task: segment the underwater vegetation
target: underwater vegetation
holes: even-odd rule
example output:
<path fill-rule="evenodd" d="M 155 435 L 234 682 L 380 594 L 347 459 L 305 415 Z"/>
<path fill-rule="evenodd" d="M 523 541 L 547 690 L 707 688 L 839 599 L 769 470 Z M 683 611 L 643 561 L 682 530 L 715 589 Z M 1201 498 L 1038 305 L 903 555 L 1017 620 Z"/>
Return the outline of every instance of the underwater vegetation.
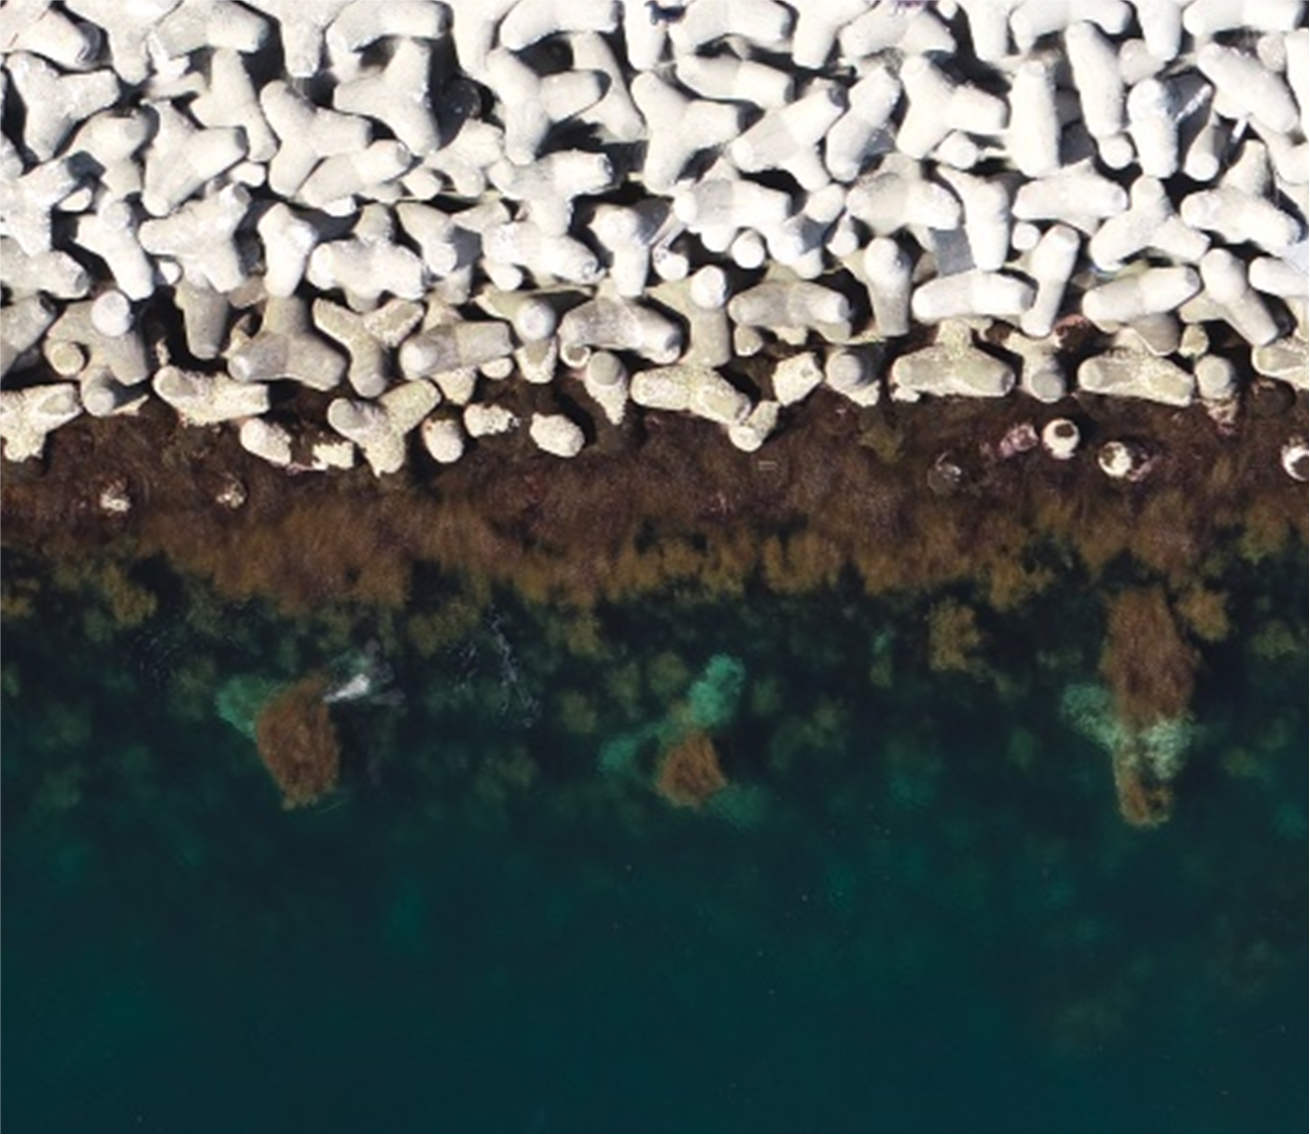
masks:
<path fill-rule="evenodd" d="M 292 809 L 317 803 L 336 788 L 341 763 L 340 742 L 324 697 L 330 686 L 325 674 L 312 674 L 279 690 L 261 707 L 255 719 L 254 730 L 259 756 L 281 792 L 283 808 Z"/>
<path fill-rule="evenodd" d="M 694 730 L 666 748 L 660 758 L 655 783 L 659 795 L 678 807 L 699 808 L 727 786 L 729 782 L 722 769 L 712 739 L 701 730 Z"/>
<path fill-rule="evenodd" d="M 714 738 L 728 735 L 739 713 L 748 675 L 742 659 L 722 653 L 713 655 L 694 678 L 664 712 L 618 731 L 602 740 L 598 763 L 601 771 L 619 783 L 653 788 L 658 797 L 680 808 L 699 809 L 713 800 L 727 803 L 731 811 L 732 800 L 755 799 L 748 793 L 725 794 L 731 783 L 724 770 Z M 669 699 L 668 679 L 675 681 L 686 669 L 670 654 L 657 655 L 650 666 L 651 694 Z M 639 713 L 640 698 L 634 698 L 630 707 L 631 713 Z"/>
<path fill-rule="evenodd" d="M 1113 712 L 1113 740 L 1111 745 L 1114 777 L 1121 814 L 1134 826 L 1153 826 L 1168 820 L 1173 808 L 1173 782 L 1185 762 L 1191 726 L 1191 706 L 1200 654 L 1187 640 L 1162 586 L 1127 588 L 1110 598 L 1105 642 L 1100 661 L 1100 672 L 1108 684 Z"/>
<path fill-rule="evenodd" d="M 1283 474 L 1278 455 L 1289 430 L 1305 427 L 1305 395 L 1276 416 L 1246 415 L 1234 437 L 1218 432 L 1204 412 L 1088 397 L 1049 408 L 968 404 L 881 405 L 858 412 L 821 392 L 796 409 L 766 450 L 751 455 L 711 443 L 712 425 L 658 417 L 566 463 L 509 439 L 443 470 L 412 469 L 379 481 L 368 472 L 290 476 L 250 456 L 228 434 L 181 429 L 159 414 L 131 421 L 79 419 L 58 432 L 43 463 L 14 468 L 0 491 L 5 545 L 85 564 L 90 550 L 129 562 L 160 556 L 232 599 L 265 598 L 292 612 L 341 601 L 403 607 L 419 570 L 459 575 L 471 588 L 508 587 L 530 600 L 584 606 L 677 588 L 737 597 L 756 582 L 779 594 L 806 594 L 852 574 L 870 596 L 969 585 L 988 606 L 1005 612 L 1070 581 L 1162 583 L 1176 593 L 1306 541 L 1306 488 Z M 1089 445 L 1068 462 L 1049 460 L 1040 449 L 1001 460 L 995 446 L 1011 427 L 1058 412 L 1076 419 Z M 1113 436 L 1137 437 L 1157 455 L 1152 475 L 1139 484 L 1108 481 L 1095 461 L 1096 441 Z M 108 484 L 126 486 L 127 512 L 103 513 L 96 502 Z M 944 488 L 930 476 L 946 455 L 960 475 Z"/>
<path fill-rule="evenodd" d="M 1109 598 L 1106 637 L 1100 663 L 1101 672 L 1109 686 L 1119 718 L 1129 727 L 1142 728 L 1185 717 L 1191 704 L 1200 653 L 1186 640 L 1162 586 L 1126 588 Z"/>
<path fill-rule="evenodd" d="M 365 829 L 407 861 L 441 833 L 469 826 L 510 850 L 548 829 L 545 871 L 594 872 L 602 889 L 641 848 L 707 876 L 705 856 L 736 846 L 741 864 L 720 881 L 735 903 L 767 905 L 798 863 L 819 862 L 801 886 L 827 919 L 803 948 L 847 951 L 872 973 L 931 968 L 930 953 L 958 946 L 921 928 L 940 904 L 974 927 L 1009 919 L 1060 964 L 1005 981 L 1038 1030 L 1074 1051 L 1089 1051 L 1150 1021 L 1165 974 L 1178 972 L 1171 956 L 1136 940 L 1129 915 L 1105 907 L 1161 893 L 1187 906 L 1187 966 L 1234 997 L 1257 997 L 1297 965 L 1303 945 L 1304 793 L 1297 790 L 1304 731 L 1307 587 L 1304 550 L 1294 541 L 1254 558 L 1220 545 L 1179 585 L 1121 559 L 1093 581 L 1052 553 L 1030 567 L 1056 576 L 1033 594 L 994 605 L 992 577 L 872 595 L 848 568 L 834 584 L 783 595 L 747 575 L 737 596 L 710 595 L 693 577 L 619 600 L 535 603 L 503 586 L 413 566 L 405 606 L 328 600 L 294 612 L 270 597 L 226 599 L 202 576 L 107 546 L 81 562 L 8 548 L 4 562 L 3 710 L 38 747 L 6 756 L 5 822 L 56 839 L 79 824 L 152 831 L 187 864 L 223 855 L 186 834 L 194 816 L 227 816 L 249 836 L 248 855 L 267 855 L 272 832 L 347 844 Z M 1241 868 L 1242 892 L 1219 903 L 1210 884 L 1217 871 Z M 1269 844 L 1296 857 L 1296 879 L 1264 858 Z M 1178 878 L 1151 874 L 1194 845 Z M 70 875 L 94 854 L 60 850 Z M 198 754 L 177 751 L 176 736 L 206 738 Z M 606 831 L 600 856 L 578 832 Z M 1208 836 L 1220 821 L 1229 825 L 1227 845 Z"/>
<path fill-rule="evenodd" d="M 765 450 L 750 455 L 709 441 L 712 425 L 660 415 L 634 422 L 564 463 L 513 437 L 437 472 L 419 462 L 381 481 L 366 470 L 294 477 L 252 458 L 224 431 L 184 430 L 149 409 L 128 426 L 114 419 L 77 419 L 52 437 L 44 460 L 15 468 L 0 487 L 5 563 L 0 613 L 22 620 L 45 601 L 79 607 L 87 635 L 103 642 L 128 628 L 153 636 L 166 608 L 192 607 L 188 635 L 231 632 L 221 610 L 230 603 L 314 628 L 275 646 L 282 682 L 378 636 L 394 659 L 411 653 L 439 665 L 460 654 L 462 673 L 447 691 L 424 694 L 472 710 L 485 701 L 529 724 L 544 717 L 600 744 L 602 768 L 640 768 L 643 783 L 655 785 L 659 759 L 699 729 L 733 782 L 743 746 L 728 725 L 747 686 L 758 699 L 768 673 L 738 674 L 730 660 L 697 670 L 696 653 L 662 650 L 662 668 L 645 679 L 626 650 L 605 639 L 597 614 L 646 601 L 673 612 L 695 602 L 840 593 L 899 613 L 895 646 L 845 661 L 876 689 L 894 689 L 906 663 L 938 675 L 944 699 L 1019 696 L 1042 670 L 1061 673 L 1060 687 L 1101 681 L 1119 742 L 1103 745 L 1123 815 L 1136 825 L 1158 825 L 1174 807 L 1187 744 L 1158 741 L 1206 718 L 1196 699 L 1210 659 L 1254 638 L 1303 651 L 1304 581 L 1280 573 L 1304 557 L 1308 532 L 1305 487 L 1282 473 L 1279 446 L 1306 417 L 1306 396 L 1257 406 L 1256 388 L 1234 431 L 1218 431 L 1205 412 L 1084 396 L 1038 412 L 1032 404 L 886 403 L 860 411 L 820 391 L 793 409 Z M 166 653 L 175 692 L 200 709 L 232 673 L 253 672 L 182 636 Z M 1056 411 L 1075 420 L 1088 445 L 1070 461 L 1051 461 L 1040 449 L 1000 458 L 997 441 L 1022 422 Z M 548 648 L 605 667 L 595 687 L 571 682 L 550 700 L 522 679 Z M 1094 458 L 1098 439 L 1131 435 L 1155 454 L 1150 477 L 1139 483 L 1107 481 Z M 495 621 L 507 599 L 562 614 L 541 620 L 547 640 L 531 651 Z M 1260 611 L 1234 598 L 1272 572 L 1292 582 Z M 829 697 L 812 721 L 839 720 L 851 700 Z M 109 484 L 131 507 L 107 514 L 96 504 Z M 485 780 L 497 800 L 533 777 Z M 760 739 L 756 751 L 791 750 L 782 741 Z M 226 716 L 251 720 L 251 706 L 232 705 Z M 943 481 L 943 460 L 960 474 Z"/>

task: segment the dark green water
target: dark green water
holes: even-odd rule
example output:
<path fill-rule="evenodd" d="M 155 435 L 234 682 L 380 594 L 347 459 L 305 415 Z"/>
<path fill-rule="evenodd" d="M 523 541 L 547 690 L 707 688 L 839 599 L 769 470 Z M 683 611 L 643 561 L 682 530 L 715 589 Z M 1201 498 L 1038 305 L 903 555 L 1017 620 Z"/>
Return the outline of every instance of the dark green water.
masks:
<path fill-rule="evenodd" d="M 1082 642 L 1077 611 L 1038 611 L 991 637 L 1000 675 L 931 674 L 922 662 L 921 614 L 830 596 L 714 606 L 656 605 L 603 612 L 590 646 L 571 645 L 555 614 L 504 605 L 440 647 L 417 651 L 392 619 L 376 624 L 405 704 L 337 707 L 346 758 L 341 791 L 318 809 L 284 812 L 250 741 L 216 715 L 212 698 L 236 672 L 290 679 L 336 652 L 347 630 L 309 632 L 244 609 L 216 618 L 174 608 L 134 630 L 111 635 L 57 606 L 5 627 L 3 1125 L 16 1130 L 1296 1130 L 1306 1113 L 1306 667 L 1303 636 L 1289 648 L 1252 650 L 1253 629 L 1212 653 L 1198 695 L 1198 725 L 1174 820 L 1160 831 L 1133 831 L 1117 817 L 1108 757 L 1058 711 L 1066 686 L 1095 680 L 1096 641 Z M 601 760 L 607 744 L 658 726 L 716 653 L 740 660 L 746 683 L 716 741 L 733 789 L 702 812 L 675 808 L 652 792 L 648 765 Z M 1055 616 L 1069 643 L 1045 641 Z M 1304 625 L 1303 591 L 1288 616 Z"/>

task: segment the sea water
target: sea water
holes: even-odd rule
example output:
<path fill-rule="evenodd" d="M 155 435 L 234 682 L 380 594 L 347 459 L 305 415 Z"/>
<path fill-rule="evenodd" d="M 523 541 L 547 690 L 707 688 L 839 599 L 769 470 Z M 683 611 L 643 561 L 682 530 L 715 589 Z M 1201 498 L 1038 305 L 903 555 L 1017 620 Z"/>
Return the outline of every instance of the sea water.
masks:
<path fill-rule="evenodd" d="M 1273 586 L 1285 622 L 1263 625 L 1264 595 L 1232 640 L 1207 653 L 1195 701 L 1196 729 L 1171 822 L 1153 831 L 1129 828 L 1117 814 L 1109 756 L 1060 711 L 1070 688 L 1097 682 L 1094 615 L 1065 593 L 991 629 L 986 664 L 934 670 L 925 658 L 922 608 L 839 589 L 808 597 L 657 595 L 584 613 L 531 607 L 506 596 L 416 595 L 409 611 L 321 613 L 301 620 L 180 590 L 125 628 L 51 597 L 4 628 L 3 1123 L 10 1130 L 491 1130 L 1292 1130 L 1306 1115 L 1306 664 L 1304 638 L 1304 565 Z M 371 695 L 332 705 L 343 753 L 339 787 L 311 807 L 286 810 L 251 738 L 218 710 L 233 681 L 286 682 L 311 669 L 371 668 Z M 660 745 L 688 714 L 716 659 L 735 669 L 711 733 L 728 784 L 700 807 L 676 806 L 656 789 Z"/>

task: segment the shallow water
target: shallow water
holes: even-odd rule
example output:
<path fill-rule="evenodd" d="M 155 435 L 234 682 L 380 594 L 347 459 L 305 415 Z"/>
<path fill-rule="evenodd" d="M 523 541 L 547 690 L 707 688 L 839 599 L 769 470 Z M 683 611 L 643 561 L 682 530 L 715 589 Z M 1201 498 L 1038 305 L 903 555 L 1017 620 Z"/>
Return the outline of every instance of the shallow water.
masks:
<path fill-rule="evenodd" d="M 404 617 L 358 612 L 293 624 L 250 604 L 232 610 L 176 588 L 157 613 L 131 629 L 113 628 L 55 597 L 5 627 L 3 1123 L 11 1130 L 784 1130 L 1288 1130 L 1305 1116 L 1306 948 L 1305 640 L 1254 647 L 1269 596 L 1252 596 L 1238 636 L 1209 653 L 1196 700 L 1198 729 L 1169 825 L 1135 831 L 1118 818 L 1108 756 L 1059 712 L 1064 690 L 1096 679 L 1095 617 L 1067 596 L 990 631 L 986 671 L 934 673 L 924 660 L 922 609 L 843 594 L 701 603 L 685 596 L 603 609 L 595 617 L 524 607 L 506 598 L 470 615 L 448 590 L 418 599 Z M 251 741 L 214 710 L 218 692 L 238 674 L 286 682 L 375 637 L 393 672 L 387 701 L 333 706 L 344 750 L 341 788 L 312 809 L 285 811 Z M 746 675 L 738 696 L 724 693 L 713 738 L 730 785 L 701 809 L 677 808 L 653 791 L 657 736 L 687 712 L 714 656 L 734 658 Z M 1282 612 L 1294 627 L 1305 623 L 1304 567 L 1290 564 Z"/>

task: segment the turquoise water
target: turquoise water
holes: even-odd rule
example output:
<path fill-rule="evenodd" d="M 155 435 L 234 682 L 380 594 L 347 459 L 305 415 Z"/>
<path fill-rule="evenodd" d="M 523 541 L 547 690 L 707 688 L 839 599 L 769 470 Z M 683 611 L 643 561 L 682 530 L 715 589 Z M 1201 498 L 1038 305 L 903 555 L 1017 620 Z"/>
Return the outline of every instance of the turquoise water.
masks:
<path fill-rule="evenodd" d="M 1197 697 L 1199 729 L 1169 825 L 1139 832 L 1118 819 L 1108 757 L 1059 714 L 1062 690 L 1096 678 L 1092 615 L 1065 602 L 992 630 L 989 673 L 932 673 L 924 663 L 922 612 L 841 594 L 789 601 L 756 594 L 738 603 L 644 602 L 584 620 L 503 602 L 422 650 L 395 617 L 354 612 L 332 627 L 277 621 L 255 607 L 190 609 L 176 596 L 142 626 L 113 633 L 58 602 L 5 627 L 3 1124 L 11 1130 L 1295 1130 L 1306 1113 L 1306 665 L 1304 647 L 1252 650 L 1262 598 L 1239 636 L 1209 653 Z M 344 744 L 341 789 L 315 808 L 285 812 L 250 740 L 218 717 L 212 699 L 234 673 L 289 680 L 375 635 L 404 703 L 343 703 L 332 711 Z M 731 788 L 701 810 L 675 808 L 652 791 L 650 746 L 618 761 L 615 738 L 649 736 L 676 713 L 715 654 L 738 660 L 746 679 L 715 739 Z M 1305 624 L 1303 590 L 1287 617 Z"/>

